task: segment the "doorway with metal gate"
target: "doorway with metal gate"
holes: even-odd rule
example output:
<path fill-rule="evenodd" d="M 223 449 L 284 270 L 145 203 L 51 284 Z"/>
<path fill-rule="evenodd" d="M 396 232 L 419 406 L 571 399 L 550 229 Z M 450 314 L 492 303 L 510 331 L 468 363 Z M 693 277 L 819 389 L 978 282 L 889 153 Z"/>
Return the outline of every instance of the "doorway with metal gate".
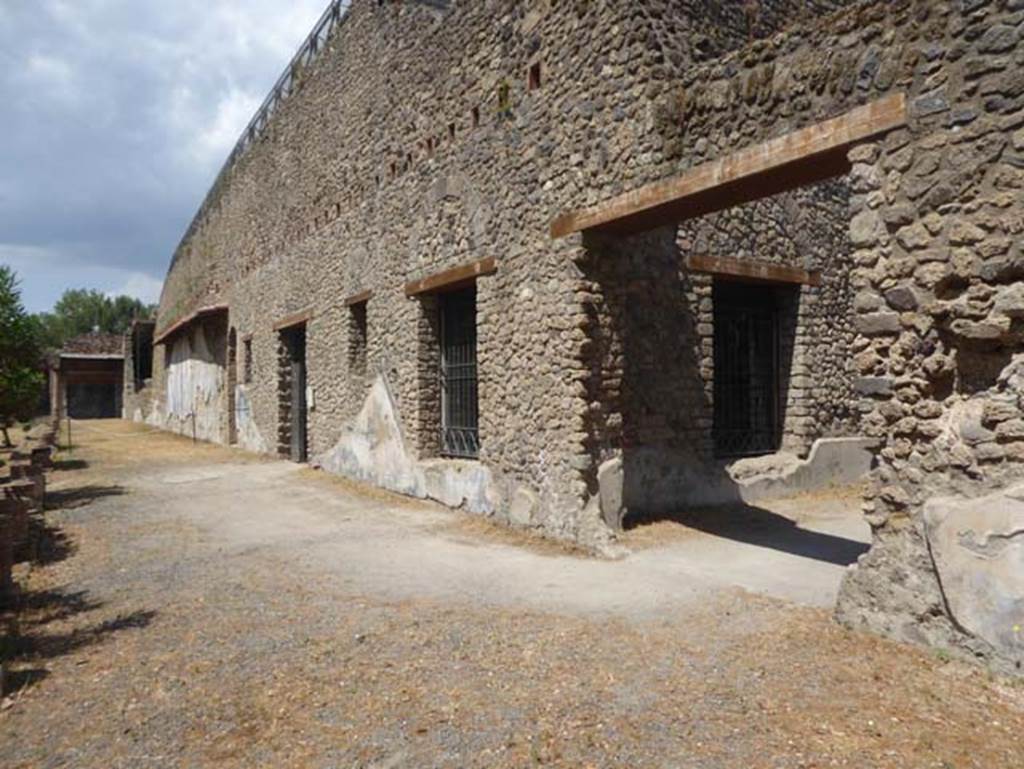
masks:
<path fill-rule="evenodd" d="M 475 460 L 479 454 L 476 301 L 476 288 L 473 286 L 441 295 L 439 304 L 440 314 L 440 336 L 441 452 L 443 456 Z"/>
<path fill-rule="evenodd" d="M 281 348 L 280 371 L 281 376 L 280 401 L 281 423 L 279 427 L 280 452 L 295 462 L 304 463 L 308 458 L 307 415 L 308 411 L 307 394 L 306 335 L 306 327 L 304 323 L 280 331 Z"/>
<path fill-rule="evenodd" d="M 779 451 L 782 434 L 783 387 L 781 369 L 783 312 L 791 303 L 795 289 L 777 285 L 716 280 L 713 289 L 714 319 L 714 440 L 716 455 L 726 458 L 762 455 Z"/>

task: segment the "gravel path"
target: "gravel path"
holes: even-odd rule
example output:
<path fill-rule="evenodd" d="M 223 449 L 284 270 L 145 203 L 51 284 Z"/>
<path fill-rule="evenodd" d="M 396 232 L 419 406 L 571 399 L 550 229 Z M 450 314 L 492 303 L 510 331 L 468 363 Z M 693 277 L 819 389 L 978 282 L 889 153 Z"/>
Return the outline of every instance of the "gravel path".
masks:
<path fill-rule="evenodd" d="M 767 595 L 753 595 L 727 583 L 745 584 L 742 569 L 708 575 L 705 562 L 676 563 L 680 552 L 698 557 L 716 538 L 664 523 L 630 535 L 637 552 L 621 562 L 598 562 L 450 512 L 344 484 L 292 467 L 110 421 L 81 426 L 75 438 L 83 442 L 52 479 L 51 540 L 44 563 L 23 574 L 27 588 L 18 636 L 10 640 L 18 690 L 0 709 L 0 767 L 306 767 L 327 768 L 442 767 L 868 767 L 1024 767 L 1024 687 L 940 656 L 848 633 L 833 625 L 826 610 L 770 598 L 793 590 L 785 579 L 765 579 Z M 835 566 L 788 554 L 793 575 L 831 575 Z M 818 592 L 795 595 L 817 604 Z M 742 542 L 731 554 L 748 558 Z"/>

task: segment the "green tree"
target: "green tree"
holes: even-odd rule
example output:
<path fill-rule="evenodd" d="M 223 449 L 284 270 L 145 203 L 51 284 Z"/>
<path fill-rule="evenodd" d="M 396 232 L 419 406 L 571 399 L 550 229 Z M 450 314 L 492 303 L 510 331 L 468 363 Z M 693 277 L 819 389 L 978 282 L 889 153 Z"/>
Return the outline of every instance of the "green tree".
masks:
<path fill-rule="evenodd" d="M 53 311 L 35 316 L 40 338 L 47 349 L 61 348 L 67 340 L 96 329 L 106 333 L 122 334 L 127 332 L 133 320 L 153 318 L 157 307 L 128 296 L 111 297 L 95 290 L 71 289 L 65 291 L 54 307 Z"/>
<path fill-rule="evenodd" d="M 38 326 L 26 312 L 22 303 L 16 275 L 8 266 L 0 265 L 0 430 L 3 434 L 5 445 L 11 445 L 8 429 L 18 421 L 26 421 L 32 417 L 39 402 L 45 379 L 40 371 L 41 351 L 38 339 Z"/>

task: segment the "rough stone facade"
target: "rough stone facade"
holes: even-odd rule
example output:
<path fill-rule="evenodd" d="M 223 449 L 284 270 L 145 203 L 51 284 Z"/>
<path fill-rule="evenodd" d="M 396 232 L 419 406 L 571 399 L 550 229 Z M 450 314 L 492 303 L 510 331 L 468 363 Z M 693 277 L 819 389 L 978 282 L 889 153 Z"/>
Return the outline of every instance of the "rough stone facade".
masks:
<path fill-rule="evenodd" d="M 821 273 L 821 286 L 767 286 L 778 298 L 780 316 L 779 376 L 781 389 L 780 450 L 806 456 L 818 438 L 858 434 L 859 423 L 849 351 L 855 334 L 847 221 L 849 182 L 841 178 L 630 238 L 592 237 L 587 244 L 587 257 L 580 262 L 587 293 L 581 295 L 588 314 L 586 359 L 589 364 L 587 429 L 592 467 L 614 472 L 627 485 L 623 507 L 647 514 L 669 511 L 681 504 L 721 501 L 738 496 L 730 459 L 717 457 L 713 436 L 715 360 L 714 276 L 687 271 L 683 265 L 686 254 L 713 254 L 771 264 L 785 264 Z M 600 470 L 590 476 L 591 493 L 596 493 L 603 483 Z M 604 509 L 610 522 L 618 512 Z"/>
<path fill-rule="evenodd" d="M 793 2 L 768 3 L 753 16 L 738 3 L 521 3 L 457 4 L 442 10 L 415 2 L 356 3 L 325 51 L 302 76 L 299 89 L 276 113 L 265 135 L 227 172 L 176 255 L 161 299 L 161 330 L 204 305 L 228 305 L 230 328 L 251 341 L 253 381 L 235 388 L 239 445 L 282 451 L 281 338 L 273 326 L 280 318 L 308 310 L 309 446 L 314 462 L 367 480 L 507 518 L 515 507 L 518 522 L 565 539 L 602 539 L 608 535 L 596 516 L 583 513 L 592 495 L 592 453 L 588 445 L 583 288 L 575 254 L 585 253 L 582 243 L 553 243 L 545 231 L 553 212 L 572 203 L 590 202 L 655 177 L 663 140 L 655 129 L 658 117 L 647 92 L 652 68 L 716 55 L 780 27 L 805 5 Z M 497 257 L 497 273 L 477 280 L 481 455 L 479 465 L 437 460 L 437 333 L 435 297 L 409 299 L 401 290 L 406 281 L 488 256 Z M 203 403 L 224 403 L 213 384 L 181 366 L 203 325 L 168 340 L 167 370 L 153 370 L 156 382 L 201 385 Z M 188 433 L 194 410 L 165 386 L 145 418 Z M 388 461 L 361 459 L 360 417 L 368 405 L 379 410 L 367 418 L 393 426 L 384 439 Z M 357 363 L 350 353 L 354 325 L 344 298 L 367 291 L 365 357 Z M 198 434 L 227 441 L 227 419 L 207 415 Z M 531 90 L 529 75 L 539 64 L 540 86 Z M 702 34 L 708 14 L 719 21 Z M 656 37 L 671 47 L 651 46 Z"/>
<path fill-rule="evenodd" d="M 140 417 L 182 432 L 190 429 L 182 414 L 204 403 L 203 436 L 261 451 L 282 451 L 282 329 L 296 317 L 306 328 L 310 457 L 327 469 L 595 546 L 606 542 L 625 511 L 700 502 L 700 488 L 728 489 L 733 480 L 713 449 L 715 279 L 684 267 L 693 255 L 721 256 L 821 271 L 821 284 L 782 289 L 783 448 L 805 455 L 817 439 L 865 432 L 877 441 L 881 457 L 865 507 L 875 533 L 875 546 L 846 580 L 839 609 L 842 621 L 908 639 L 965 649 L 1008 666 L 1021 663 L 1024 642 L 987 622 L 958 620 L 934 555 L 924 511 L 931 496 L 976 498 L 1019 481 L 1024 458 L 1017 356 L 1022 351 L 1024 188 L 1024 0 L 715 3 L 692 0 L 438 3 L 357 1 L 322 53 L 296 74 L 297 86 L 256 141 L 225 170 L 175 256 L 161 299 L 160 332 L 205 308 L 227 308 L 162 337 L 153 365 L 154 392 Z M 588 233 L 552 240 L 547 226 L 557 212 L 585 207 L 893 93 L 905 93 L 911 106 L 909 125 L 851 151 L 848 173 L 828 181 L 627 238 Z M 497 268 L 475 279 L 481 450 L 478 462 L 439 458 L 438 294 L 407 295 L 405 284 L 490 258 Z M 1010 505 L 989 534 L 1007 548 L 980 548 L 989 558 L 1017 557 L 1020 536 Z M 997 623 L 1021 608 L 1005 595 Z M 953 503 L 934 507 L 932 519 L 958 509 Z M 960 546 L 945 532 L 942 547 Z"/>
<path fill-rule="evenodd" d="M 987 559 L 1019 559 L 1021 519 L 965 522 L 960 545 L 932 539 L 922 510 L 935 497 L 980 498 L 1021 478 L 1020 398 L 1022 219 L 1024 209 L 1024 48 L 1021 44 L 1024 4 L 1018 0 L 951 2 L 868 3 L 834 17 L 827 26 L 805 29 L 758 43 L 703 68 L 680 69 L 680 82 L 666 82 L 661 97 L 665 140 L 673 145 L 664 173 L 822 119 L 895 90 L 908 94 L 911 123 L 875 143 L 859 146 L 851 152 L 849 233 L 854 265 L 851 277 L 857 321 L 853 350 L 864 430 L 881 441 L 880 463 L 865 508 L 875 534 L 874 547 L 845 581 L 838 612 L 843 621 L 906 639 L 962 649 L 1018 669 L 1024 659 L 1021 598 L 1007 581 L 995 597 L 1003 619 L 1015 615 L 1018 621 L 985 636 L 969 630 L 953 609 L 958 604 L 936 566 L 937 548 L 965 547 L 973 537 L 1006 544 L 988 552 Z"/>

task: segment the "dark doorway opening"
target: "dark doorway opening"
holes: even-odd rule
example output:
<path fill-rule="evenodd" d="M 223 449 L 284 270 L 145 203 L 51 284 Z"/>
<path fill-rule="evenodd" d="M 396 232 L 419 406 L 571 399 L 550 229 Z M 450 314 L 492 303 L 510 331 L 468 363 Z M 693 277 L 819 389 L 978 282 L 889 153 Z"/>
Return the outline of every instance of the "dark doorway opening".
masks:
<path fill-rule="evenodd" d="M 440 334 L 441 433 L 441 451 L 444 456 L 476 459 L 479 455 L 477 348 L 476 305 L 476 285 L 440 295 Z"/>
<path fill-rule="evenodd" d="M 757 456 L 778 451 L 781 441 L 782 404 L 780 366 L 780 317 L 787 296 L 794 290 L 790 287 L 716 280 L 713 288 L 714 322 L 714 438 L 716 454 L 721 457 Z"/>
<path fill-rule="evenodd" d="M 95 419 L 112 419 L 120 416 L 120 407 L 118 395 L 118 385 L 111 383 L 80 383 L 67 385 L 67 413 L 71 418 L 84 420 Z"/>
<path fill-rule="evenodd" d="M 294 462 L 303 463 L 308 460 L 307 417 L 306 325 L 300 325 L 281 331 L 281 338 L 284 357 L 282 374 L 286 381 L 284 389 L 288 399 L 282 426 L 287 433 L 288 440 L 286 444 L 288 455 Z"/>
<path fill-rule="evenodd" d="M 228 439 L 229 445 L 237 445 L 237 399 L 236 392 L 238 380 L 237 373 L 237 333 L 235 328 L 231 328 L 228 335 L 227 348 L 227 391 Z"/>

